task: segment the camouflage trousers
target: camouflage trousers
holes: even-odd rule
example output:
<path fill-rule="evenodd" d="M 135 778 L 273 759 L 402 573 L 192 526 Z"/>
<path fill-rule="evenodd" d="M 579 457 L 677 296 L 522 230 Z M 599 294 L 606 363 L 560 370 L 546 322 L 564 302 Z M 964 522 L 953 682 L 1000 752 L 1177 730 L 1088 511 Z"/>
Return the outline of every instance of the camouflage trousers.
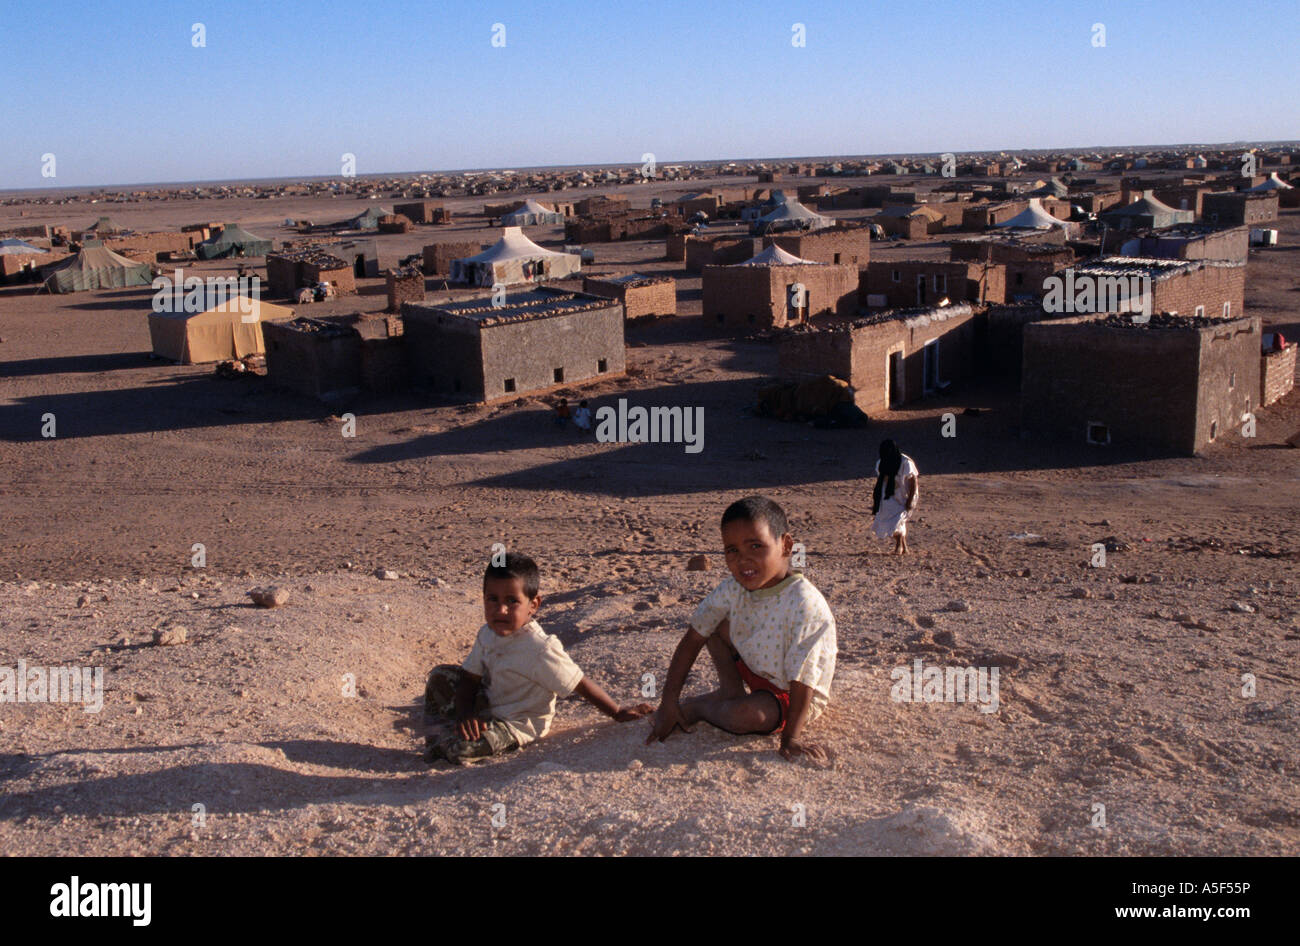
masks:
<path fill-rule="evenodd" d="M 441 758 L 457 764 L 464 764 L 471 760 L 508 752 L 520 747 L 516 738 L 502 721 L 489 718 L 490 709 L 485 691 L 481 686 L 476 693 L 473 712 L 484 724 L 483 735 L 473 741 L 461 738 L 455 724 L 456 714 L 455 693 L 464 675 L 464 671 L 456 665 L 445 664 L 436 666 L 430 673 L 426 684 L 424 712 L 426 744 L 426 760 L 431 762 Z"/>

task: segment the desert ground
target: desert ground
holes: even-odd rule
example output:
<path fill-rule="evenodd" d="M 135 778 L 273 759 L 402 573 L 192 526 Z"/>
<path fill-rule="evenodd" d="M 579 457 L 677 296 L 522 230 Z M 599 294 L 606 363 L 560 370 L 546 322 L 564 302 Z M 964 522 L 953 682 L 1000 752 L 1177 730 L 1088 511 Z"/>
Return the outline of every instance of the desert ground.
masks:
<path fill-rule="evenodd" d="M 595 245 L 595 272 L 660 271 L 679 276 L 679 317 L 627 328 L 628 375 L 568 392 L 594 402 L 705 406 L 705 449 L 697 455 L 670 444 L 601 444 L 553 426 L 542 398 L 468 407 L 413 394 L 326 405 L 273 389 L 264 377 L 217 379 L 210 366 L 179 366 L 150 359 L 147 288 L 39 296 L 29 285 L 0 288 L 0 665 L 103 667 L 104 705 L 97 714 L 74 705 L 0 703 L 0 854 L 710 854 L 1295 855 L 1300 852 L 1300 534 L 1300 454 L 1284 442 L 1300 428 L 1300 394 L 1260 411 L 1255 439 L 1224 438 L 1201 456 L 1132 455 L 1020 437 L 1015 386 L 990 377 L 877 419 L 868 430 L 825 430 L 753 416 L 754 390 L 776 370 L 776 347 L 761 338 L 731 338 L 702 323 L 699 280 L 664 259 L 661 240 Z M 481 622 L 480 574 L 493 542 L 534 555 L 543 570 L 541 622 L 616 700 L 634 704 L 662 676 L 695 602 L 725 576 L 717 521 L 727 502 L 760 491 L 783 504 L 838 623 L 839 656 L 831 707 L 807 734 L 831 751 L 828 765 L 785 762 L 773 736 L 734 737 L 705 726 L 646 747 L 647 721 L 613 724 L 577 698 L 561 701 L 552 735 L 517 752 L 466 768 L 423 762 L 419 702 L 429 667 L 463 659 Z M 283 218 L 345 219 L 359 201 L 288 200 L 37 206 L 20 222 L 88 224 L 102 213 L 145 230 L 221 218 L 283 240 Z M 869 530 L 875 448 L 892 436 L 921 468 L 921 504 L 907 559 L 894 559 Z M 1245 306 L 1291 337 L 1300 335 L 1300 212 L 1283 211 L 1281 246 L 1251 251 Z M 893 702 L 891 669 L 924 663 L 999 668 L 1000 707 Z M 438 237 L 491 234 L 482 218 L 379 239 L 384 267 Z M 383 280 L 361 280 L 361 296 L 312 306 L 309 314 L 383 309 Z M 272 584 L 290 592 L 283 608 L 254 608 L 245 592 Z M 873 258 L 907 258 L 939 248 L 876 243 Z M 154 646 L 153 631 L 186 628 L 185 644 Z M 687 690 L 708 689 L 714 673 L 699 664 Z M 957 413 L 957 437 L 940 437 L 940 414 Z M 1112 545 L 1104 568 L 1089 565 L 1097 541 Z M 44 413 L 57 415 L 57 438 L 39 436 Z M 356 414 L 356 437 L 342 436 L 342 412 Z M 190 567 L 195 542 L 206 546 L 206 568 Z M 17 207 L 0 207 L 0 225 L 19 222 Z M 197 265 L 199 271 L 234 273 L 228 262 Z M 554 244 L 559 227 L 529 233 Z M 686 570 L 697 553 L 712 567 Z M 450 294 L 430 278 L 430 298 Z"/>

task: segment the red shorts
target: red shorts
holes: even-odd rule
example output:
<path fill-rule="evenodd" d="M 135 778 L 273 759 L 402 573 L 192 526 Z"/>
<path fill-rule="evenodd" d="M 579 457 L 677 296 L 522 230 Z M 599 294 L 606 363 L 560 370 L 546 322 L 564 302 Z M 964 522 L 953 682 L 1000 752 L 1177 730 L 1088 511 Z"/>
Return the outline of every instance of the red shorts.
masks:
<path fill-rule="evenodd" d="M 765 691 L 776 697 L 780 707 L 780 717 L 777 726 L 769 732 L 778 733 L 783 730 L 788 717 L 790 696 L 788 691 L 779 689 L 765 678 L 751 671 L 741 658 L 737 657 L 735 665 L 742 679 L 753 692 Z"/>

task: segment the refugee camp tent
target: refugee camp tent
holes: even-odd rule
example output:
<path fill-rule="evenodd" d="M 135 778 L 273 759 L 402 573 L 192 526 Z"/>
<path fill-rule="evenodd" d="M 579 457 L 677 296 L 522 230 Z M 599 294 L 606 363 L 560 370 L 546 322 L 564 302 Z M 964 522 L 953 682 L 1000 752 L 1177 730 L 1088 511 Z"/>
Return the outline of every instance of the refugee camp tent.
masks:
<path fill-rule="evenodd" d="M 1003 228 L 1025 228 L 1044 229 L 1052 227 L 1067 227 L 1066 223 L 1056 218 L 1042 208 L 1037 198 L 1031 198 L 1028 207 L 1022 212 L 995 226 Z"/>
<path fill-rule="evenodd" d="M 85 228 L 81 232 L 85 232 L 94 233 L 102 237 L 108 235 L 127 232 L 127 229 L 117 224 L 106 216 L 101 216 L 95 223 Z"/>
<path fill-rule="evenodd" d="M 79 253 L 50 265 L 42 271 L 45 289 L 55 293 L 75 292 L 97 289 L 149 285 L 152 278 L 152 269 L 149 264 L 136 262 L 106 248 L 98 241 L 88 241 Z"/>
<path fill-rule="evenodd" d="M 195 250 L 198 257 L 205 260 L 226 258 L 231 256 L 258 257 L 264 256 L 272 250 L 272 241 L 257 236 L 245 230 L 237 224 L 227 224 L 218 234 L 196 246 Z"/>
<path fill-rule="evenodd" d="M 29 244 L 19 239 L 4 239 L 0 241 L 0 255 L 31 254 L 45 254 L 50 251 Z"/>
<path fill-rule="evenodd" d="M 564 224 L 564 216 L 550 208 L 545 206 L 530 198 L 525 201 L 523 206 L 508 214 L 504 215 L 501 219 L 504 226 L 524 226 Z"/>
<path fill-rule="evenodd" d="M 379 206 L 371 206 L 355 217 L 330 226 L 334 229 L 350 229 L 373 230 L 378 228 L 380 217 L 394 215 L 393 209 Z"/>
<path fill-rule="evenodd" d="M 535 244 L 517 227 L 504 227 L 502 239 L 486 250 L 474 256 L 451 260 L 451 280 L 482 286 L 492 286 L 498 283 L 509 285 L 563 277 L 579 271 L 581 266 L 580 256 L 551 251 Z"/>
<path fill-rule="evenodd" d="M 1112 209 L 1100 215 L 1100 220 L 1110 226 L 1122 229 L 1133 228 L 1164 228 L 1178 224 L 1194 222 L 1195 212 L 1191 210 L 1177 210 L 1155 198 L 1150 190 L 1144 190 L 1140 198 L 1123 207 Z"/>
<path fill-rule="evenodd" d="M 265 351 L 262 329 L 262 321 L 290 320 L 295 316 L 292 309 L 245 297 L 233 296 L 203 312 L 150 312 L 149 326 L 154 354 L 184 364 L 201 363 L 240 358 Z"/>
<path fill-rule="evenodd" d="M 800 258 L 773 244 L 746 261 L 733 265 L 742 266 L 810 265 L 824 265 L 817 262 Z"/>
<path fill-rule="evenodd" d="M 786 199 L 777 203 L 774 209 L 768 213 L 759 217 L 751 229 L 752 235 L 758 235 L 797 230 L 816 230 L 834 225 L 834 219 L 813 213 L 795 199 Z"/>
<path fill-rule="evenodd" d="M 1276 172 L 1272 172 L 1267 180 L 1256 186 L 1246 189 L 1246 193 L 1257 193 L 1286 190 L 1292 189 L 1292 185 L 1280 179 Z"/>
<path fill-rule="evenodd" d="M 1068 195 L 1068 186 L 1057 178 L 1052 176 L 1049 181 L 1041 186 L 1027 192 L 1027 196 L 1039 197 L 1044 196 L 1056 197 L 1060 198 Z"/>

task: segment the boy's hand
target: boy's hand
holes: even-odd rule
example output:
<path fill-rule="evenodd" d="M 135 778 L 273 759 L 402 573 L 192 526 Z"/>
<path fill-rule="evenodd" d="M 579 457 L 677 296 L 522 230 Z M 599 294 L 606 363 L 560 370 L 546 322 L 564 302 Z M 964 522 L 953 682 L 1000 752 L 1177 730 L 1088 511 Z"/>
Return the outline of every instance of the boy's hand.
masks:
<path fill-rule="evenodd" d="M 457 720 L 457 731 L 461 738 L 467 741 L 474 741 L 482 737 L 486 731 L 486 726 L 484 722 L 476 717 L 468 717 L 463 719 Z"/>
<path fill-rule="evenodd" d="M 629 722 L 643 717 L 655 711 L 655 709 L 651 704 L 645 703 L 641 703 L 628 707 L 620 707 L 618 711 L 614 714 L 613 719 L 618 722 Z"/>
<path fill-rule="evenodd" d="M 829 762 L 829 755 L 826 749 L 816 744 L 811 743 L 790 741 L 781 745 L 779 751 L 782 756 L 790 761 L 796 761 L 798 757 L 804 756 L 817 765 L 824 766 Z"/>
<path fill-rule="evenodd" d="M 680 707 L 676 701 L 665 701 L 660 706 L 655 714 L 652 730 L 646 740 L 647 745 L 656 740 L 662 742 L 677 728 L 681 728 L 685 732 L 689 733 L 693 730 L 687 725 L 681 713 Z"/>

